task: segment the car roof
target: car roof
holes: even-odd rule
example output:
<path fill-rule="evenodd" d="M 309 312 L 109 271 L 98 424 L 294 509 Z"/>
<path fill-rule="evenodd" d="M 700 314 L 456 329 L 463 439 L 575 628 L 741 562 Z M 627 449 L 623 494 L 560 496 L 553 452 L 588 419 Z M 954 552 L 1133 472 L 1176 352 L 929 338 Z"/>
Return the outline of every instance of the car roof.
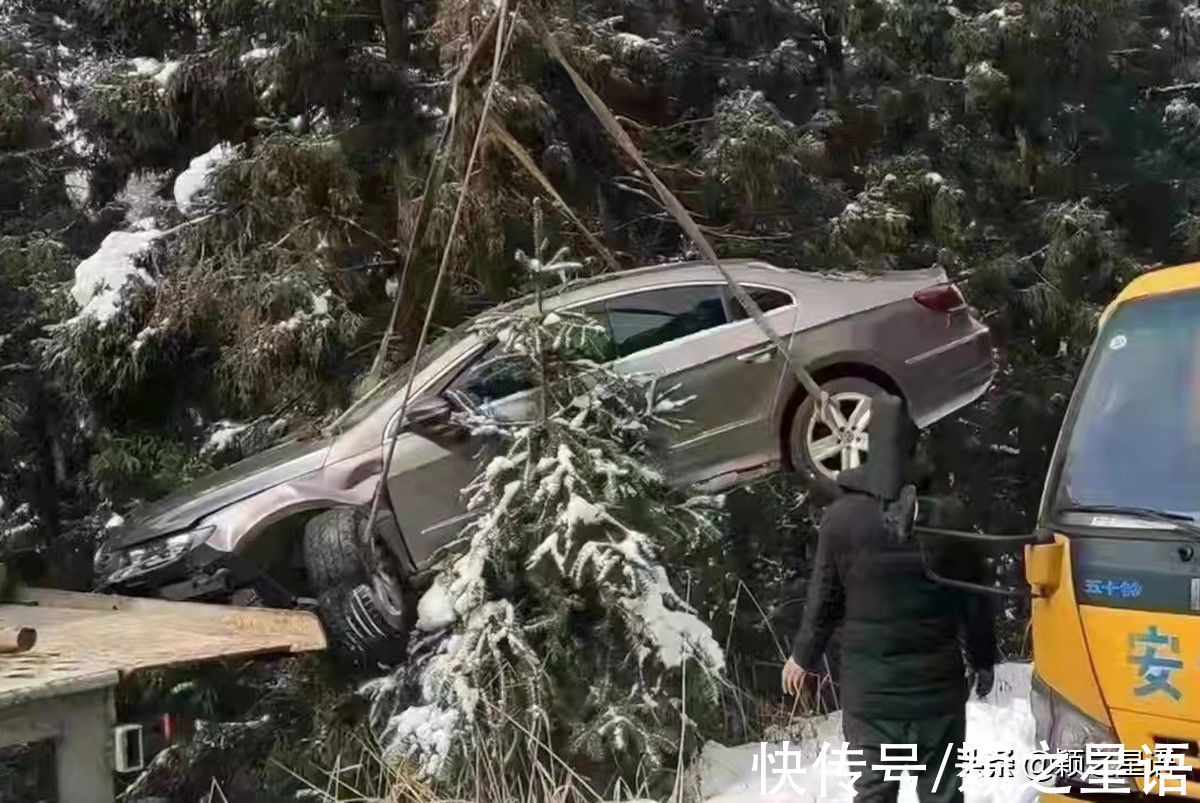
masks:
<path fill-rule="evenodd" d="M 666 263 L 595 275 L 570 281 L 543 291 L 543 300 L 553 307 L 560 307 L 612 292 L 630 291 L 657 286 L 665 282 L 713 281 L 722 278 L 712 263 L 701 261 L 681 261 Z M 794 272 L 754 259 L 721 260 L 722 266 L 743 278 L 752 273 L 762 272 L 763 276 L 776 276 L 782 280 Z M 530 294 L 499 305 L 498 310 L 524 306 L 532 302 L 534 297 Z"/>

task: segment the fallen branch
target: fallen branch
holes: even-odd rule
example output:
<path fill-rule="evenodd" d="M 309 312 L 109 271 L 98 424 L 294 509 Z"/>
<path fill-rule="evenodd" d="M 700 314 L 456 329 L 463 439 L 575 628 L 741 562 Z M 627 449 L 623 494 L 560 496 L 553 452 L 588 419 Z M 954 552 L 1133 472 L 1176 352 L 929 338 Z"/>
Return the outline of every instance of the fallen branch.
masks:
<path fill-rule="evenodd" d="M 526 150 L 512 135 L 501 122 L 491 118 L 489 123 L 492 133 L 522 167 L 538 182 L 560 211 L 581 233 L 599 256 L 613 272 L 620 270 L 620 266 L 613 255 L 583 223 L 557 191 Z"/>
<path fill-rule="evenodd" d="M 828 412 L 828 397 L 801 363 L 793 359 L 788 346 L 770 324 L 759 306 L 721 263 L 715 251 L 690 214 L 678 199 L 663 183 L 649 166 L 640 151 L 604 102 L 574 69 L 565 57 L 553 35 L 547 32 L 543 37 L 547 51 L 564 69 L 578 91 L 606 131 L 616 143 L 638 167 L 653 187 L 668 211 L 692 241 L 705 260 L 719 271 L 733 296 L 750 316 L 779 352 L 786 366 L 810 395 L 817 400 L 818 412 L 831 426 L 836 428 Z"/>
<path fill-rule="evenodd" d="M 1154 87 L 1150 87 L 1144 90 L 1147 96 L 1159 94 L 1200 90 L 1200 82 L 1196 83 L 1184 83 L 1165 86 Z"/>

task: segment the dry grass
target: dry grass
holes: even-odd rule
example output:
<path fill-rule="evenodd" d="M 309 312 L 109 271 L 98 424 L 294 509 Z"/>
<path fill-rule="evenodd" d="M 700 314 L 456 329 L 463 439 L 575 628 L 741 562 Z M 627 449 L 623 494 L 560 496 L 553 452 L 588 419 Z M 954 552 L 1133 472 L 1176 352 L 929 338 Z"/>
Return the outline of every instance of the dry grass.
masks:
<path fill-rule="evenodd" d="M 480 741 L 477 735 L 470 765 L 463 767 L 458 780 L 448 784 L 440 784 L 421 777 L 411 765 L 390 763 L 376 746 L 361 742 L 357 754 L 338 758 L 318 782 L 308 779 L 282 764 L 276 765 L 303 784 L 302 798 L 320 803 L 490 803 L 601 803 L 605 801 L 645 799 L 644 789 L 619 789 L 612 796 L 603 797 L 536 735 L 525 731 L 529 743 L 521 746 Z M 523 748 L 532 748 L 522 771 L 513 773 L 508 752 Z"/>

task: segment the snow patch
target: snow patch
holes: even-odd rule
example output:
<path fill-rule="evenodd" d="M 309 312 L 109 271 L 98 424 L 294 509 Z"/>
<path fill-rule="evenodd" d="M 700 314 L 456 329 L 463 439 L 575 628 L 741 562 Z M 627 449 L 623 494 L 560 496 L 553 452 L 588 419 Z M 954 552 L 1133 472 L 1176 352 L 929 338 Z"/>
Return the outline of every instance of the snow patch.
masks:
<path fill-rule="evenodd" d="M 162 69 L 162 64 L 158 59 L 147 57 L 135 57 L 130 59 L 130 66 L 135 73 L 142 76 L 153 75 Z"/>
<path fill-rule="evenodd" d="M 439 582 L 436 582 L 423 594 L 418 603 L 418 618 L 415 626 L 424 633 L 442 629 L 453 623 L 456 618 L 452 600 L 444 586 Z"/>
<path fill-rule="evenodd" d="M 652 582 L 642 595 L 625 604 L 635 621 L 640 620 L 644 627 L 644 632 L 654 646 L 657 657 L 666 668 L 679 667 L 687 657 L 697 658 L 709 672 L 719 673 L 725 669 L 725 654 L 713 636 L 711 628 L 689 611 L 667 609 L 663 599 L 679 599 L 669 584 L 664 567 L 654 565 Z"/>
<path fill-rule="evenodd" d="M 71 203 L 76 208 L 82 208 L 87 202 L 90 190 L 90 172 L 83 169 L 74 169 L 67 173 L 64 178 L 66 192 Z"/>
<path fill-rule="evenodd" d="M 413 752 L 406 754 L 406 758 L 415 759 L 430 776 L 438 776 L 451 753 L 461 716 L 459 710 L 434 704 L 406 708 L 389 722 L 388 733 L 394 743 L 415 746 Z"/>
<path fill-rule="evenodd" d="M 587 525 L 600 523 L 607 518 L 605 511 L 600 507 L 588 501 L 577 495 L 572 495 L 567 504 L 563 514 L 564 520 L 570 530 L 580 525 Z"/>
<path fill-rule="evenodd" d="M 629 32 L 617 32 L 612 35 L 616 53 L 625 57 L 630 57 L 644 53 L 657 53 L 658 44 L 656 40 L 650 40 Z"/>
<path fill-rule="evenodd" d="M 162 329 L 162 326 L 147 326 L 139 331 L 130 347 L 130 352 L 136 356 Z"/>
<path fill-rule="evenodd" d="M 217 168 L 233 159 L 237 152 L 236 147 L 226 143 L 219 143 L 206 152 L 193 158 L 186 169 L 176 178 L 173 188 L 173 195 L 180 211 L 186 213 L 193 208 L 196 197 L 207 185 L 211 175 Z"/>
<path fill-rule="evenodd" d="M 301 310 L 294 313 L 287 319 L 278 322 L 273 325 L 274 330 L 285 332 L 292 332 L 311 322 L 318 321 L 323 318 L 328 320 L 330 308 L 330 301 L 332 297 L 332 291 L 328 288 L 319 294 L 311 294 L 311 310 Z"/>
<path fill-rule="evenodd" d="M 240 423 L 227 420 L 217 422 L 216 427 L 200 450 L 201 455 L 210 455 L 223 453 L 235 445 L 237 437 L 251 425 L 246 423 Z"/>
<path fill-rule="evenodd" d="M 332 295 L 332 291 L 328 288 L 321 293 L 312 295 L 312 311 L 313 315 L 318 316 L 328 315 L 330 307 L 330 299 Z"/>
<path fill-rule="evenodd" d="M 274 47 L 256 47 L 242 54 L 239 58 L 239 62 L 244 65 L 251 65 L 259 63 L 278 54 L 280 48 L 276 46 Z"/>
<path fill-rule="evenodd" d="M 51 123 L 58 135 L 70 144 L 72 150 L 77 156 L 86 157 L 93 148 L 79 128 L 77 115 L 61 94 L 56 94 L 53 99 L 53 104 L 56 110 Z"/>
<path fill-rule="evenodd" d="M 160 86 L 165 87 L 169 84 L 170 80 L 180 67 L 181 62 L 178 60 L 173 60 L 164 63 L 161 69 L 154 75 L 154 79 Z"/>
<path fill-rule="evenodd" d="M 120 306 L 122 292 L 131 281 L 137 280 L 153 285 L 153 279 L 147 272 L 135 266 L 135 261 L 164 233 L 154 228 L 143 228 L 136 231 L 115 231 L 105 237 L 97 251 L 77 265 L 71 295 L 81 310 L 73 321 L 90 318 L 104 325 L 116 314 Z"/>
<path fill-rule="evenodd" d="M 707 803 L 808 803 L 818 801 L 853 801 L 853 795 L 838 785 L 848 779 L 825 772 L 792 773 L 785 778 L 768 774 L 765 788 L 755 764 L 764 749 L 759 743 L 752 743 L 729 747 L 711 741 L 705 747 L 700 760 L 701 793 Z M 1031 666 L 1027 664 L 1003 664 L 996 668 L 996 682 L 993 692 L 983 700 L 973 699 L 967 705 L 967 746 L 978 749 L 981 757 L 1010 749 L 1017 757 L 1034 750 L 1034 721 L 1029 705 Z M 841 713 L 826 716 L 806 718 L 797 729 L 803 736 L 787 746 L 789 750 L 801 750 L 800 768 L 810 768 L 824 743 L 835 749 L 842 746 Z M 1025 787 L 1024 778 L 969 779 L 963 788 L 966 803 L 1034 803 L 1037 794 Z M 900 786 L 899 803 L 917 803 L 915 783 L 907 778 Z M 784 747 L 779 741 L 765 745 L 765 753 L 769 758 Z"/>
<path fill-rule="evenodd" d="M 166 87 L 172 77 L 179 68 L 181 63 L 178 59 L 165 62 L 149 57 L 135 57 L 129 60 L 129 64 L 134 73 L 139 76 L 152 78 L 161 87 Z"/>

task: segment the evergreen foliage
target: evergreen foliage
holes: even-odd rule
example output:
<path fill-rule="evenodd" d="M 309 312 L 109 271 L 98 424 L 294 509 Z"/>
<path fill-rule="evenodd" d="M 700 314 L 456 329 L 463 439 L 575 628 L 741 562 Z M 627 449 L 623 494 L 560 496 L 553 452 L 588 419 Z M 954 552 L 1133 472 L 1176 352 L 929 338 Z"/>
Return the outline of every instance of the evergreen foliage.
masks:
<path fill-rule="evenodd" d="M 233 422 L 257 421 L 254 447 L 347 406 L 383 335 L 430 160 L 446 120 L 450 80 L 493 10 L 476 0 L 10 0 L 0 8 L 0 551 L 16 543 L 43 556 L 47 583 L 86 587 L 94 540 L 113 511 L 162 493 L 226 455 L 201 454 L 211 433 Z M 981 402 L 936 425 L 931 440 L 942 489 L 960 492 L 978 529 L 1013 532 L 1029 528 L 1058 424 L 1102 305 L 1139 270 L 1200 257 L 1200 5 L 1192 0 L 929 0 L 707 1 L 703 3 L 523 3 L 495 98 L 504 126 L 620 265 L 642 264 L 688 255 L 679 232 L 602 134 L 537 37 L 550 29 L 724 255 L 756 255 L 802 271 L 944 267 L 992 329 L 1001 370 Z M 507 255 L 533 246 L 528 201 L 544 188 L 491 137 L 473 175 L 463 175 L 470 137 L 457 136 L 387 351 L 389 368 L 409 356 L 459 188 L 468 187 L 468 202 L 451 255 L 449 292 L 434 313 L 439 326 L 514 295 L 528 283 Z M 131 261 L 112 316 L 102 322 L 80 314 L 73 272 L 111 233 L 164 232 Z M 787 606 L 808 567 L 799 553 L 793 561 L 732 561 L 748 583 L 786 598 L 761 601 L 770 616 Z M 780 506 L 803 530 L 795 536 L 751 503 L 731 528 L 803 540 L 810 513 Z M 175 180 L 217 146 L 229 151 L 186 204 L 176 203 Z M 476 78 L 462 88 L 460 131 L 473 131 L 484 93 Z M 570 224 L 554 234 L 586 259 L 594 251 Z"/>
<path fill-rule="evenodd" d="M 520 777 L 532 764 L 564 759 L 602 787 L 619 779 L 630 789 L 646 785 L 666 791 L 672 779 L 662 772 L 696 748 L 694 729 L 712 722 L 725 662 L 723 651 L 688 602 L 691 579 L 686 573 L 671 577 L 669 567 L 691 565 L 721 537 L 716 524 L 720 500 L 672 491 L 655 465 L 650 433 L 669 423 L 682 402 L 658 395 L 645 378 L 619 376 L 607 368 L 608 332 L 585 314 L 543 310 L 540 305 L 530 312 L 505 311 L 480 318 L 474 331 L 497 345 L 475 381 L 494 387 L 530 387 L 524 409 L 499 413 L 485 406 L 463 412 L 463 425 L 498 439 L 502 445 L 465 489 L 469 509 L 477 514 L 421 602 L 419 628 L 448 627 L 449 635 L 397 676 L 368 686 L 389 755 L 415 761 L 425 773 L 449 781 L 466 796 L 492 796 L 476 767 L 471 746 L 509 745 L 495 770 L 508 777 Z M 536 276 L 552 275 L 563 266 L 563 251 L 547 260 L 543 243 L 534 256 L 518 258 Z M 420 691 L 416 704 L 405 705 L 405 680 Z"/>

